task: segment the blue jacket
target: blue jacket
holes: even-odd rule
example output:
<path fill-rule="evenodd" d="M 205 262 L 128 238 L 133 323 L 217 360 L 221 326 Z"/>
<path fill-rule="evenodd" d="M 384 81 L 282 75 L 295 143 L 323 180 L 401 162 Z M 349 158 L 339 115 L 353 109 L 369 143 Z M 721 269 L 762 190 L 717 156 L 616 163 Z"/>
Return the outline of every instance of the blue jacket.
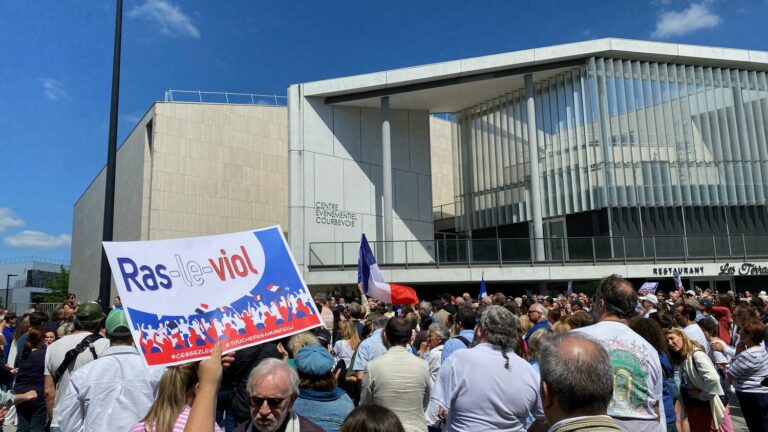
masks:
<path fill-rule="evenodd" d="M 302 389 L 299 389 L 299 395 L 294 404 L 292 410 L 297 414 L 310 420 L 328 432 L 337 432 L 346 416 L 354 409 L 354 405 L 352 401 L 344 391 L 337 387 L 331 392 L 325 392 Z"/>
<path fill-rule="evenodd" d="M 15 327 L 13 328 L 9 327 L 5 327 L 3 330 L 3 335 L 6 339 L 6 344 L 3 351 L 6 359 L 8 358 L 13 338 L 15 331 Z"/>
<path fill-rule="evenodd" d="M 670 386 L 674 386 L 674 369 L 665 353 L 659 351 L 659 358 L 663 372 L 664 377 L 663 386 L 663 401 L 667 424 L 675 423 L 676 419 L 673 396 L 670 391 Z"/>

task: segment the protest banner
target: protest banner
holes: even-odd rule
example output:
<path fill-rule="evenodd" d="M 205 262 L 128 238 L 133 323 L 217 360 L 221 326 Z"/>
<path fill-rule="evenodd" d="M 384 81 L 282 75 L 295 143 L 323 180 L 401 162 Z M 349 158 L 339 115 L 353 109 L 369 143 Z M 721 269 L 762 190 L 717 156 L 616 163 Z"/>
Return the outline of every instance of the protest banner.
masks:
<path fill-rule="evenodd" d="M 173 365 L 207 358 L 214 344 L 220 341 L 225 352 L 285 337 L 322 325 L 319 315 L 308 289 L 299 272 L 279 226 L 266 229 L 221 235 L 167 240 L 103 243 L 118 291 L 132 331 L 135 343 L 149 365 Z"/>
<path fill-rule="evenodd" d="M 655 293 L 658 287 L 658 282 L 644 282 L 638 291 L 640 295 L 656 294 Z"/>

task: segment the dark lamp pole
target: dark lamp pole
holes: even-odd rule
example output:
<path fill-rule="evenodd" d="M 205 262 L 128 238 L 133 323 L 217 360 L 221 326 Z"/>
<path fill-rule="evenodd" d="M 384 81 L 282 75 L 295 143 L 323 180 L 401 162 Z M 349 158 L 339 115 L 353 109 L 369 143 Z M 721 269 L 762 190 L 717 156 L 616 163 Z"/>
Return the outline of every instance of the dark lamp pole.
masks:
<path fill-rule="evenodd" d="M 107 162 L 102 241 L 113 241 L 115 181 L 117 134 L 121 49 L 122 7 L 122 0 L 117 0 L 114 43 L 111 100 L 108 148 L 108 158 Z M 106 254 L 102 248 L 99 294 L 98 301 L 106 311 L 110 305 L 111 281 L 112 277 Z"/>

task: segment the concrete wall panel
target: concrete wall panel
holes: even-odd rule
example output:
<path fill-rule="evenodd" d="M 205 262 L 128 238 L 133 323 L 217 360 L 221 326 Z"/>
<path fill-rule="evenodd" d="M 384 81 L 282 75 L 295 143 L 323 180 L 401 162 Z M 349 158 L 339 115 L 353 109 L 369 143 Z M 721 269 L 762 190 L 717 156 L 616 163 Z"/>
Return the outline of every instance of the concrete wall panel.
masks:
<path fill-rule="evenodd" d="M 334 156 L 347 159 L 360 160 L 362 156 L 362 151 L 360 139 L 360 131 L 361 127 L 360 116 L 360 109 L 352 107 L 335 107 L 333 111 L 334 123 Z"/>
<path fill-rule="evenodd" d="M 334 147 L 334 138 L 332 129 L 333 125 L 333 108 L 325 105 L 322 99 L 315 99 L 309 98 L 304 100 L 305 108 L 303 111 L 304 133 L 303 137 L 304 149 L 308 151 L 332 155 Z"/>
<path fill-rule="evenodd" d="M 370 165 L 366 164 L 360 164 L 352 160 L 343 160 L 343 198 L 341 202 L 346 210 L 358 213 L 373 214 L 373 196 L 372 191 L 373 187 L 369 174 Z"/>
<path fill-rule="evenodd" d="M 397 217 L 404 219 L 415 220 L 419 220 L 419 199 L 418 176 L 416 173 L 405 171 L 395 169 L 393 177 L 394 185 L 394 195 L 393 206 Z"/>
<path fill-rule="evenodd" d="M 362 155 L 361 162 L 369 163 L 375 165 L 382 165 L 381 129 L 381 115 L 379 110 L 375 109 L 362 108 L 360 111 L 361 119 L 360 123 L 361 131 L 361 137 Z"/>

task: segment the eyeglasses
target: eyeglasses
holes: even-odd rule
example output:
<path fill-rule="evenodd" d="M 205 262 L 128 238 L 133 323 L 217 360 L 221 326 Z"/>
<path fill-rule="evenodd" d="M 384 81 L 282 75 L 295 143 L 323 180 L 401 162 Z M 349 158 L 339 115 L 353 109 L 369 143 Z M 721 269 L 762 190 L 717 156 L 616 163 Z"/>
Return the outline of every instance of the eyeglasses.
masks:
<path fill-rule="evenodd" d="M 279 407 L 289 396 L 282 398 L 265 398 L 254 396 L 250 396 L 250 403 L 252 407 L 262 407 L 265 401 L 271 410 Z"/>

